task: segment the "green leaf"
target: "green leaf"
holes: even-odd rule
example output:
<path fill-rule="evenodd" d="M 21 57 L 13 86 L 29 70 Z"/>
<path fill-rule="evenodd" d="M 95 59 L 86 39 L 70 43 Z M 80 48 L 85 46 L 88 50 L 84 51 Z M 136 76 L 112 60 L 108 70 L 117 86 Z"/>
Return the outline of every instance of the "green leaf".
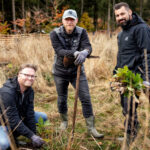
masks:
<path fill-rule="evenodd" d="M 51 125 L 49 121 L 50 120 L 48 120 L 44 122 L 44 126 L 50 126 Z"/>
<path fill-rule="evenodd" d="M 137 89 L 138 91 L 144 88 L 143 81 L 143 79 L 142 79 L 140 74 L 136 73 L 136 74 L 130 70 L 129 71 L 128 66 L 124 66 L 123 68 L 119 68 L 116 70 L 116 74 L 113 76 L 116 80 L 118 82 L 124 83 L 123 84 L 126 88 L 127 89 L 124 94 L 124 96 L 128 96 L 130 92 L 131 95 L 135 94 L 133 93 L 136 92 Z"/>

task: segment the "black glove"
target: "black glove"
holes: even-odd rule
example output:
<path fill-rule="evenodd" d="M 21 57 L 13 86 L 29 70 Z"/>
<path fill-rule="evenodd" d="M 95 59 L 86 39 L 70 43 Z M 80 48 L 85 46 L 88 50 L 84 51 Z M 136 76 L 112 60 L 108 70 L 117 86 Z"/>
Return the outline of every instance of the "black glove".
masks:
<path fill-rule="evenodd" d="M 33 146 L 33 147 L 37 147 L 38 148 L 42 146 L 45 142 L 44 143 L 43 139 L 36 135 L 33 135 L 31 138 Z"/>
<path fill-rule="evenodd" d="M 76 64 L 74 65 L 78 65 L 83 63 L 88 55 L 88 51 L 86 50 L 84 50 L 82 51 L 78 54 L 74 63 Z"/>

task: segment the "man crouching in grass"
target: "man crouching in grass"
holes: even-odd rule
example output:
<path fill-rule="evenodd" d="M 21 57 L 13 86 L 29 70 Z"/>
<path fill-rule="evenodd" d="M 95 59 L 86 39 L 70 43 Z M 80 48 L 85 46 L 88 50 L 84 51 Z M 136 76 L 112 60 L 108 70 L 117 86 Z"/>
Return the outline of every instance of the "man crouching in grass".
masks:
<path fill-rule="evenodd" d="M 0 97 L 1 95 L 0 104 L 0 148 L 1 150 L 5 150 L 10 147 L 10 143 L 8 129 L 8 123 L 10 127 L 14 137 L 16 143 L 16 141 L 17 137 L 21 135 L 26 137 L 32 140 L 32 143 L 34 147 L 41 147 L 44 143 L 43 139 L 40 137 L 36 135 L 36 124 L 41 116 L 45 122 L 47 120 L 47 116 L 45 113 L 39 112 L 34 112 L 34 92 L 32 88 L 32 86 L 35 80 L 36 76 L 37 67 L 35 65 L 29 64 L 25 64 L 20 67 L 17 77 L 11 78 L 6 81 L 6 83 L 4 83 L 2 88 L 0 88 Z"/>

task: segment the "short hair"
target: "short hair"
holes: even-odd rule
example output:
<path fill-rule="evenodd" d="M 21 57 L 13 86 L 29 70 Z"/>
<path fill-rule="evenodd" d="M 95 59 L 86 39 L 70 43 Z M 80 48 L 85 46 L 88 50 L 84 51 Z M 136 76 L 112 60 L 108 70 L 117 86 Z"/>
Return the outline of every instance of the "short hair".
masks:
<path fill-rule="evenodd" d="M 130 9 L 129 5 L 128 4 L 124 2 L 121 2 L 114 5 L 114 10 L 117 10 L 124 6 L 126 9 Z"/>
<path fill-rule="evenodd" d="M 37 66 L 33 64 L 22 64 L 19 69 L 18 72 L 19 73 L 20 72 L 25 68 L 32 68 L 36 73 L 37 69 Z"/>

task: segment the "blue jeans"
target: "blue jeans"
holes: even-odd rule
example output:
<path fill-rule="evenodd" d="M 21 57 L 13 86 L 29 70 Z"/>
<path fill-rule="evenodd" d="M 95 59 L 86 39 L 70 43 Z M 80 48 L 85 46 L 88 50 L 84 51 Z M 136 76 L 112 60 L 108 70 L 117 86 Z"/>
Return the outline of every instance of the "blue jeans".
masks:
<path fill-rule="evenodd" d="M 7 150 L 5 149 L 9 148 L 10 144 L 8 136 L 7 128 L 3 126 L 0 126 L 0 149 L 3 150 Z M 47 119 L 47 115 L 45 113 L 41 112 L 35 112 L 35 122 L 38 123 L 39 118 L 42 117 L 45 122 Z"/>

